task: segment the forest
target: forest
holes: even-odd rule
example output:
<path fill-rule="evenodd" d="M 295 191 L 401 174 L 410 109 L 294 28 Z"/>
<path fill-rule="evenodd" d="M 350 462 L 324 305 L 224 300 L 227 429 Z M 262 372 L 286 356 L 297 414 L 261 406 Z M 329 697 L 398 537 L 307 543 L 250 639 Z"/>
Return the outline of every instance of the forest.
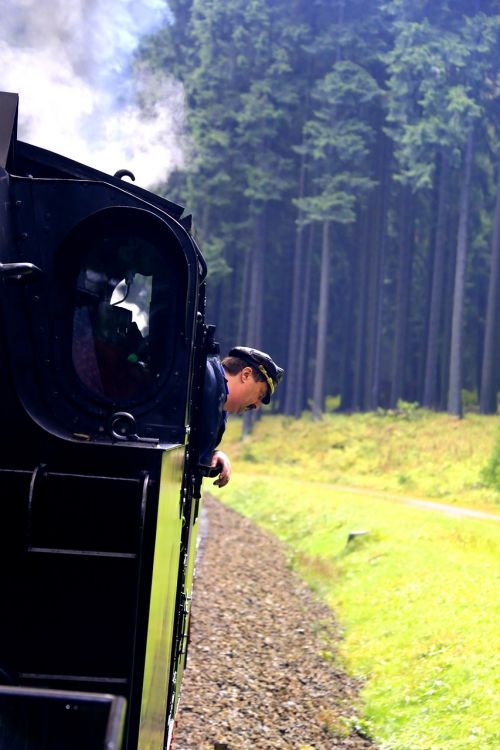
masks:
<path fill-rule="evenodd" d="M 496 413 L 500 374 L 500 0 L 189 0 L 168 0 L 168 23 L 143 42 L 135 67 L 165 72 L 184 85 L 187 168 L 174 172 L 159 191 L 185 205 L 194 218 L 198 241 L 208 261 L 207 320 L 216 324 L 222 353 L 237 343 L 269 351 L 286 372 L 274 409 L 295 417 L 308 408 L 319 419 L 329 402 L 346 412 L 394 408 L 403 401 L 461 416 L 466 406 L 485 414 Z"/>

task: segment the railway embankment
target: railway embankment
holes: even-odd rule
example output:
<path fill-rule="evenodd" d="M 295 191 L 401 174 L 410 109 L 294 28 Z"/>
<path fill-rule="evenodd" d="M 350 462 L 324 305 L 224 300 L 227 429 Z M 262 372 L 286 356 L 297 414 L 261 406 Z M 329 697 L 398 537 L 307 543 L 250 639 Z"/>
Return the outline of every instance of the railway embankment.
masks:
<path fill-rule="evenodd" d="M 192 614 L 192 634 L 174 750 L 265 750 L 269 749 L 320 750 L 367 750 L 375 747 L 365 736 L 356 712 L 359 685 L 336 664 L 336 645 L 341 636 L 330 610 L 316 599 L 309 589 L 288 567 L 285 549 L 279 541 L 259 529 L 250 521 L 208 496 L 205 500 L 204 540 L 197 570 Z"/>

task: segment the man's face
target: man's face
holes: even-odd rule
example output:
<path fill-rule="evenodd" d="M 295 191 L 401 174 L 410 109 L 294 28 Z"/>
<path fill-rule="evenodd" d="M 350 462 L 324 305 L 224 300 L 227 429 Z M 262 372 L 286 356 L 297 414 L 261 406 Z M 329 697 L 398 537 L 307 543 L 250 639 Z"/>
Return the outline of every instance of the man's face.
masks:
<path fill-rule="evenodd" d="M 229 394 L 225 406 L 225 410 L 231 413 L 240 414 L 248 410 L 261 408 L 262 400 L 266 395 L 268 387 L 265 382 L 256 380 L 253 371 L 251 367 L 245 367 L 241 372 L 236 375 L 231 375 L 227 376 L 228 382 Z"/>

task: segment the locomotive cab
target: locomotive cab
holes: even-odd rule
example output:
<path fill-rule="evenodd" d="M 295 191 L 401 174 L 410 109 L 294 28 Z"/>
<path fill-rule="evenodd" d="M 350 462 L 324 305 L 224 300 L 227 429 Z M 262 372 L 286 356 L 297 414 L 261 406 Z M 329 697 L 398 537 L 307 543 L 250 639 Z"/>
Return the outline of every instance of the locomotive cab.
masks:
<path fill-rule="evenodd" d="M 0 119 L 0 391 L 2 418 L 0 465 L 0 584 L 2 592 L 0 627 L 0 732 L 7 732 L 13 747 L 20 727 L 10 721 L 16 701 L 36 713 L 40 700 L 55 707 L 45 713 L 48 722 L 60 704 L 103 712 L 103 703 L 113 708 L 111 724 L 100 721 L 91 747 L 120 747 L 122 729 L 124 748 L 158 748 L 169 744 L 185 655 L 198 498 L 197 426 L 208 342 L 204 318 L 206 265 L 178 206 L 129 183 L 17 140 L 17 95 L 0 94 Z M 59 746 L 55 740 L 19 736 L 19 747 L 49 748 Z M 45 726 L 44 738 L 57 736 Z"/>

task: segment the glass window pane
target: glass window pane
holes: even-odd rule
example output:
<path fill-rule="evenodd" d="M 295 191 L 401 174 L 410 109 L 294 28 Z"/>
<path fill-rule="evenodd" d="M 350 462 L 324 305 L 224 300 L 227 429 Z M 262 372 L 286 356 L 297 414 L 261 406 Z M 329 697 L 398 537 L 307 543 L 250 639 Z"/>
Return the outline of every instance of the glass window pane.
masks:
<path fill-rule="evenodd" d="M 165 261 L 155 245 L 144 238 L 118 235 L 101 239 L 84 254 L 77 280 L 76 299 L 73 321 L 72 355 L 74 367 L 82 383 L 95 394 L 114 400 L 125 400 L 139 397 L 149 389 L 160 376 L 168 351 L 168 329 L 173 323 L 174 305 L 171 292 L 171 283 Z"/>

